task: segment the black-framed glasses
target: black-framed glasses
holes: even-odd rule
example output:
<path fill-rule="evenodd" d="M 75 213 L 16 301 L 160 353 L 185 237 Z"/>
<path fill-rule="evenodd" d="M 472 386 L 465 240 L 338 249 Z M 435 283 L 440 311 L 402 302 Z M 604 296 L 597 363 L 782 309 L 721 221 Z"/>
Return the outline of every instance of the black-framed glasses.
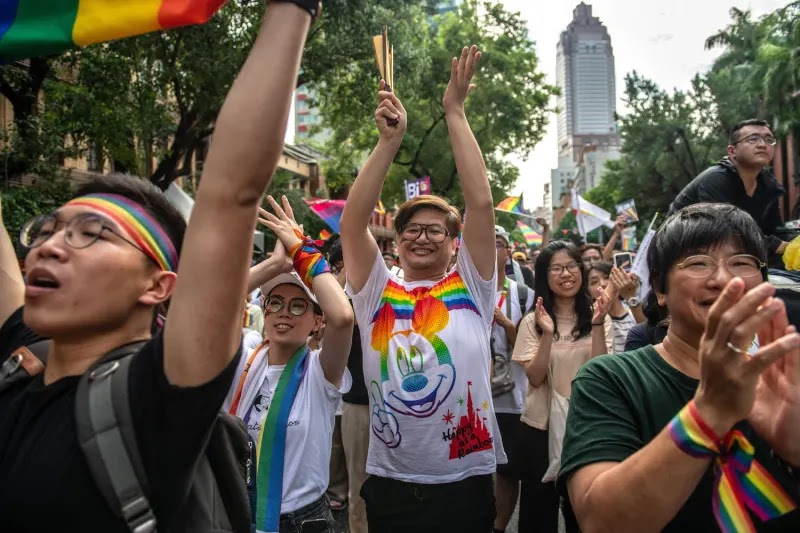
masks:
<path fill-rule="evenodd" d="M 581 265 L 577 262 L 572 261 L 566 265 L 553 265 L 548 268 L 549 273 L 555 276 L 559 276 L 563 273 L 565 269 L 571 273 L 578 273 L 581 269 Z"/>
<path fill-rule="evenodd" d="M 108 220 L 101 216 L 93 213 L 85 213 L 79 214 L 67 221 L 62 220 L 54 213 L 37 216 L 27 221 L 22 227 L 20 233 L 20 241 L 23 246 L 29 249 L 37 248 L 58 232 L 62 226 L 65 230 L 65 243 L 75 249 L 81 249 L 89 247 L 99 239 L 104 231 L 112 233 L 141 252 L 155 263 L 155 260 L 142 250 L 138 245 L 122 235 L 111 226 Z"/>
<path fill-rule="evenodd" d="M 767 145 L 771 146 L 775 146 L 777 143 L 777 139 L 770 135 L 765 136 L 758 134 L 752 134 L 735 142 L 734 145 L 744 142 L 752 145 L 756 145 L 762 142 Z"/>
<path fill-rule="evenodd" d="M 311 303 L 307 300 L 302 298 L 293 298 L 286 302 L 282 297 L 276 296 L 271 296 L 265 301 L 264 308 L 265 313 L 271 314 L 279 313 L 286 305 L 289 313 L 296 317 L 301 317 L 308 309 Z"/>
<path fill-rule="evenodd" d="M 416 240 L 424 233 L 429 241 L 433 243 L 441 243 L 449 236 L 450 232 L 444 227 L 438 224 L 429 224 L 429 225 L 414 223 L 408 223 L 401 230 L 401 237 L 405 240 L 413 241 Z"/>
<path fill-rule="evenodd" d="M 688 276 L 696 278 L 702 278 L 711 276 L 719 267 L 723 263 L 730 274 L 736 277 L 745 278 L 760 275 L 766 264 L 756 257 L 748 254 L 739 254 L 720 261 L 706 255 L 698 255 L 689 257 L 676 265 L 677 269 L 684 271 Z"/>

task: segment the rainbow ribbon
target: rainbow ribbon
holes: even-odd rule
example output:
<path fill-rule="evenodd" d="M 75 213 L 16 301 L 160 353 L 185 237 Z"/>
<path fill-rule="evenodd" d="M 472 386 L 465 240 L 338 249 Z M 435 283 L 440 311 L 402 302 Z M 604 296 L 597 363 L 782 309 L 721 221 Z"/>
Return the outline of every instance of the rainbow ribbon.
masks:
<path fill-rule="evenodd" d="M 295 233 L 302 241 L 294 245 L 290 253 L 293 258 L 294 268 L 307 287 L 312 290 L 313 278 L 321 274 L 330 272 L 329 266 L 323 255 L 317 247 L 315 242 L 295 229 Z"/>
<path fill-rule="evenodd" d="M 176 272 L 178 264 L 178 256 L 175 246 L 159 222 L 139 204 L 128 198 L 119 195 L 107 193 L 97 193 L 79 197 L 70 201 L 65 205 L 88 207 L 101 213 L 119 225 L 132 239 L 142 252 L 152 259 L 162 270 Z"/>
<path fill-rule="evenodd" d="M 780 485 L 754 457 L 755 448 L 739 430 L 733 430 L 727 433 L 725 439 L 721 440 L 702 418 L 692 400 L 673 419 L 668 426 L 670 437 L 681 450 L 693 457 L 704 459 L 712 458 L 714 462 L 715 487 L 712 497 L 713 510 L 718 524 L 723 533 L 755 533 L 755 528 L 747 511 L 747 507 L 764 522 L 795 510 L 796 505 Z"/>

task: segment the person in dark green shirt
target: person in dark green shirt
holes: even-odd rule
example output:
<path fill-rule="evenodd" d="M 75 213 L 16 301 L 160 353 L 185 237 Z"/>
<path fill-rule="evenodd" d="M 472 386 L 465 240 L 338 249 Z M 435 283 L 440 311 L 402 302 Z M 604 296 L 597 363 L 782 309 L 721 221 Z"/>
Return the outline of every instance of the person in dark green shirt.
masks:
<path fill-rule="evenodd" d="M 668 307 L 672 320 L 664 343 L 616 355 L 599 356 L 584 365 L 574 380 L 557 488 L 567 497 L 583 532 L 620 531 L 719 532 L 712 504 L 714 478 L 711 460 L 692 457 L 678 447 L 666 427 L 690 402 L 715 434 L 721 437 L 734 428 L 741 430 L 755 448 L 755 459 L 768 471 L 792 501 L 800 502 L 800 363 L 800 336 L 788 324 L 784 303 L 774 298 L 774 287 L 764 281 L 765 246 L 751 217 L 737 208 L 716 203 L 690 206 L 670 217 L 660 229 L 649 249 L 650 280 L 660 305 Z M 800 532 L 800 511 L 794 510 L 766 522 L 749 513 L 756 532 Z M 756 332 L 760 342 L 747 353 Z"/>

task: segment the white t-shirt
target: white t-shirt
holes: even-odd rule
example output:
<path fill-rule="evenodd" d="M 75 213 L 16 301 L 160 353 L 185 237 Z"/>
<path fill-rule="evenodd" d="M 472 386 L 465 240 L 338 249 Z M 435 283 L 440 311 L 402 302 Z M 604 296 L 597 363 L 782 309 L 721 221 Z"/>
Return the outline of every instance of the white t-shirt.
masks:
<path fill-rule="evenodd" d="M 389 272 L 381 256 L 377 255 L 367 283 L 359 293 L 352 296 L 362 339 L 364 377 L 370 394 L 371 436 L 366 469 L 368 473 L 404 481 L 433 484 L 453 482 L 477 475 L 495 473 L 497 462 L 507 462 L 494 414 L 489 373 L 490 360 L 489 331 L 493 316 L 496 279 L 482 280 L 466 248 L 462 245 L 455 269 L 440 281 L 404 282 Z"/>
<path fill-rule="evenodd" d="M 249 354 L 260 345 L 263 341 L 262 335 L 255 331 L 248 328 L 243 328 L 243 332 L 242 351 L 243 354 Z"/>
<path fill-rule="evenodd" d="M 521 414 L 522 412 L 527 391 L 528 381 L 524 366 L 516 361 L 511 361 L 511 371 L 514 387 L 511 391 L 494 398 L 494 408 L 497 413 Z M 518 325 L 522 318 L 522 311 L 520 307 L 519 286 L 514 280 L 507 278 L 509 284 L 508 293 L 503 302 L 500 301 L 503 291 L 496 291 L 495 296 L 495 305 L 499 307 L 504 316 L 508 316 L 508 302 L 511 307 L 511 316 L 509 317 L 514 324 Z M 505 355 L 510 361 L 514 346 L 508 345 L 505 329 L 495 323 L 492 328 L 492 336 L 495 353 Z M 525 309 L 529 310 L 533 308 L 534 296 L 533 290 L 528 289 Z"/>
<path fill-rule="evenodd" d="M 295 511 L 315 501 L 326 492 L 329 482 L 329 468 L 335 412 L 342 395 L 350 389 L 353 380 L 346 369 L 339 389 L 326 380 L 319 358 L 319 351 L 312 351 L 309 355 L 308 368 L 290 412 L 286 441 L 286 454 L 284 460 L 284 477 L 281 514 Z M 285 366 L 270 365 L 266 370 L 264 379 L 244 419 L 248 432 L 256 443 L 281 374 Z M 268 348 L 262 348 L 264 358 Z"/>

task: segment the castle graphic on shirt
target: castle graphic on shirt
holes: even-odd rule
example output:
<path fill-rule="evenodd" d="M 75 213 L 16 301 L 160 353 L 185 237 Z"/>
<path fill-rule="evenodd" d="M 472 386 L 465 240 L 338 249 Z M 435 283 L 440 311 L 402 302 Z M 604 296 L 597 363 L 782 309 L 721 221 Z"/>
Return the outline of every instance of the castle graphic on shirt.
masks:
<path fill-rule="evenodd" d="M 461 459 L 472 453 L 492 449 L 493 441 L 487 423 L 487 418 L 481 416 L 481 409 L 474 409 L 471 390 L 472 382 L 468 381 L 467 414 L 461 416 L 459 424 L 442 432 L 442 439 L 450 442 L 450 452 L 449 459 Z M 445 424 L 453 424 L 454 415 L 448 410 L 447 414 L 442 417 Z M 484 401 L 482 405 L 484 414 L 488 411 L 488 402 Z"/>
<path fill-rule="evenodd" d="M 402 439 L 402 417 L 426 418 L 435 414 L 452 392 L 456 378 L 456 366 L 448 347 L 439 334 L 449 325 L 452 311 L 465 310 L 480 315 L 459 273 L 454 271 L 431 288 L 420 287 L 409 290 L 393 280 L 388 282 L 383 292 L 379 307 L 372 320 L 371 346 L 380 356 L 380 383 L 374 379 L 369 386 L 372 399 L 372 432 L 391 449 L 399 446 Z M 478 426 L 474 426 L 475 413 L 462 418 L 481 436 L 480 442 L 488 441 L 491 449 L 491 440 L 483 422 L 478 419 Z"/>

